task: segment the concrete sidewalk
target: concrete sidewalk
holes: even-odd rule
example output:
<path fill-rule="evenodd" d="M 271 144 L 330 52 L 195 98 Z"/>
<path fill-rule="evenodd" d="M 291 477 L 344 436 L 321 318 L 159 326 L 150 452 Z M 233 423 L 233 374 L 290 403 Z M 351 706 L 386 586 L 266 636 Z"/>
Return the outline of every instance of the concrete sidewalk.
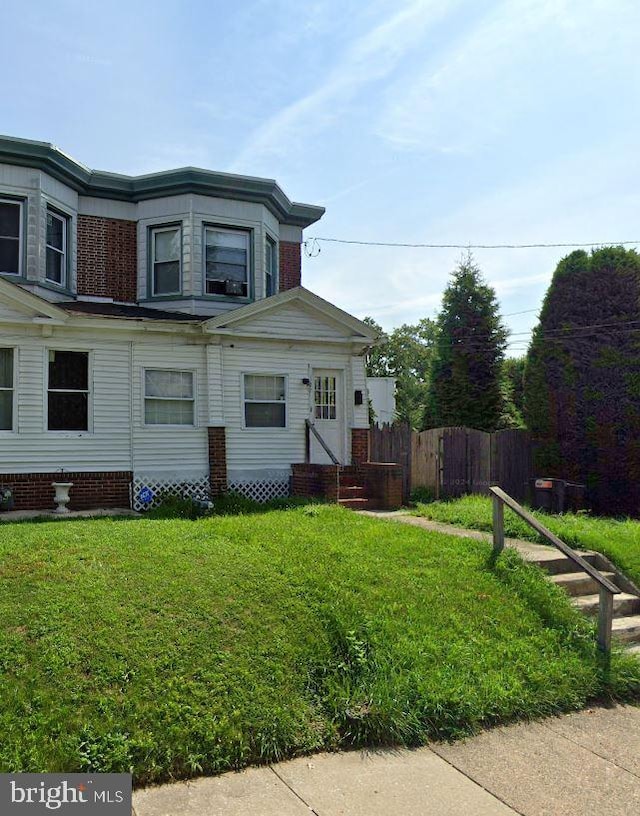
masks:
<path fill-rule="evenodd" d="M 524 816 L 597 816 L 629 816 L 640 812 L 640 707 L 620 706 L 609 708 L 593 708 L 561 717 L 493 729 L 463 742 L 435 745 L 417 750 L 322 754 L 221 776 L 139 790 L 134 795 L 135 816 L 334 816 L 504 816 L 515 813 Z"/>

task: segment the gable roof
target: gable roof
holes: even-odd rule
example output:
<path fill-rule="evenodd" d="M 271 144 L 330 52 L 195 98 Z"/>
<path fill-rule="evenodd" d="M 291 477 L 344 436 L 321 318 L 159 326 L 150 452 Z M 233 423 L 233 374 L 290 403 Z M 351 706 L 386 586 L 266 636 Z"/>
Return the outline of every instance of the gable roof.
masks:
<path fill-rule="evenodd" d="M 0 135 L 0 163 L 31 167 L 42 170 L 83 195 L 133 202 L 166 196 L 190 193 L 255 202 L 265 205 L 281 223 L 304 228 L 318 221 L 326 211 L 320 206 L 291 202 L 275 180 L 214 171 L 192 167 L 184 167 L 161 172 L 132 176 L 91 169 L 72 158 L 51 143 Z"/>
<path fill-rule="evenodd" d="M 294 306 L 310 315 L 315 321 L 335 330 L 345 339 L 359 340 L 366 344 L 374 343 L 377 335 L 372 328 L 358 319 L 303 287 L 296 287 L 253 303 L 211 318 L 202 325 L 206 332 L 213 333 L 218 331 L 242 334 L 243 327 L 250 330 L 252 322 L 258 329 L 264 318 L 286 309 L 287 306 Z"/>
<path fill-rule="evenodd" d="M 55 304 L 32 293 L 20 286 L 0 276 L 0 304 L 5 304 L 21 313 L 35 313 L 35 316 L 60 321 L 66 321 L 68 317 L 67 313 Z"/>

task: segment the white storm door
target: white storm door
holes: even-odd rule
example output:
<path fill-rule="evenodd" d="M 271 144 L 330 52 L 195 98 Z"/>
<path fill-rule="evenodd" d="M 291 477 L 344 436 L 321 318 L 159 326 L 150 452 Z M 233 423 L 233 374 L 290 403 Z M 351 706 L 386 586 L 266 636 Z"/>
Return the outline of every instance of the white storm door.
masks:
<path fill-rule="evenodd" d="M 312 377 L 312 415 L 311 420 L 320 435 L 340 463 L 344 463 L 344 437 L 345 433 L 344 418 L 344 400 L 341 371 L 329 369 L 314 369 Z M 311 433 L 311 462 L 319 464 L 332 464 L 331 459 L 314 435 Z"/>

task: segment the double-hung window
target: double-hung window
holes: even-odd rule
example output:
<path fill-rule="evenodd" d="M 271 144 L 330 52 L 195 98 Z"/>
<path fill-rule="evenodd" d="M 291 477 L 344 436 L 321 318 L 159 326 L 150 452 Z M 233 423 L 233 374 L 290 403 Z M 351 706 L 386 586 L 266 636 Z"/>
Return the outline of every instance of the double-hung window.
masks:
<path fill-rule="evenodd" d="M 173 425 L 194 426 L 194 419 L 195 415 L 194 378 L 193 372 L 187 371 L 159 369 L 146 369 L 144 373 L 144 401 L 145 425 Z"/>
<path fill-rule="evenodd" d="M 67 257 L 68 219 L 48 208 L 46 220 L 46 280 L 60 286 L 66 286 Z"/>
<path fill-rule="evenodd" d="M 48 364 L 48 431 L 87 431 L 89 427 L 89 353 L 63 350 L 50 350 Z"/>
<path fill-rule="evenodd" d="M 244 374 L 244 415 L 246 427 L 279 428 L 286 428 L 286 377 L 281 375 L 268 375 Z"/>
<path fill-rule="evenodd" d="M 171 295 L 179 295 L 181 291 L 181 228 L 176 226 L 152 228 L 151 233 L 151 274 L 152 296 Z"/>
<path fill-rule="evenodd" d="M 275 241 L 267 236 L 265 243 L 265 298 L 276 294 L 277 288 L 277 249 Z"/>
<path fill-rule="evenodd" d="M 247 297 L 249 293 L 249 257 L 250 235 L 249 231 L 233 230 L 224 230 L 207 226 L 204 231 L 205 257 L 205 294 L 223 295 L 235 297 Z"/>
<path fill-rule="evenodd" d="M 21 244 L 22 222 L 22 202 L 0 198 L 0 273 L 17 275 L 21 275 Z"/>
<path fill-rule="evenodd" d="M 14 348 L 0 348 L 0 430 L 9 431 L 13 430 L 14 377 Z"/>

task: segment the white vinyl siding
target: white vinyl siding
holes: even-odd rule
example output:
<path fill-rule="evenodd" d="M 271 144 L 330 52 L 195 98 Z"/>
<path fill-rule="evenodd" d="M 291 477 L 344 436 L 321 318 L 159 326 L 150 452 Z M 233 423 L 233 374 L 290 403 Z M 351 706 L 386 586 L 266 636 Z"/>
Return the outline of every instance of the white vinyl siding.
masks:
<path fill-rule="evenodd" d="M 146 369 L 144 378 L 145 386 L 145 425 L 194 426 L 194 376 L 192 371 L 182 371 L 158 369 Z"/>
<path fill-rule="evenodd" d="M 22 203 L 15 200 L 0 198 L 0 273 L 16 275 L 20 275 L 22 266 Z"/>
<path fill-rule="evenodd" d="M 45 277 L 48 282 L 64 287 L 67 283 L 67 249 L 68 219 L 48 208 L 46 216 L 46 262 Z"/>
<path fill-rule="evenodd" d="M 0 347 L 0 431 L 12 431 L 14 427 L 15 378 L 15 352 L 13 348 Z"/>

